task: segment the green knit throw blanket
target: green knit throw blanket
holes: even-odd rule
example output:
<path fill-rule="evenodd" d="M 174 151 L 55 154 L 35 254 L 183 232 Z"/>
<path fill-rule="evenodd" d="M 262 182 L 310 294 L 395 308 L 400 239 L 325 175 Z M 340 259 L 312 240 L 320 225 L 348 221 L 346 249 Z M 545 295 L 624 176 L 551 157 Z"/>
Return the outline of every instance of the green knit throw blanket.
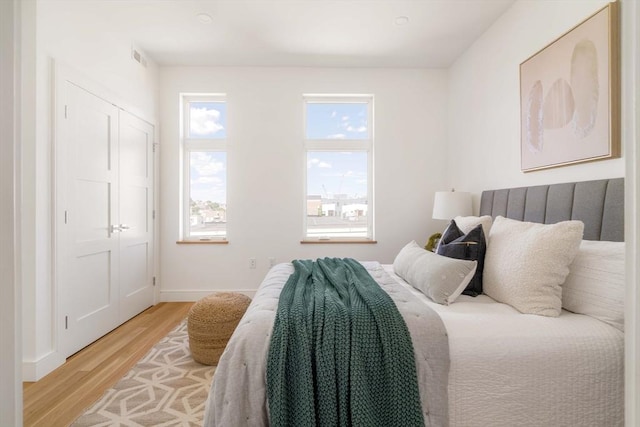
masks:
<path fill-rule="evenodd" d="M 293 260 L 295 270 L 282 289 L 269 348 L 267 364 L 267 394 L 271 427 L 353 426 L 372 427 L 409 426 L 425 426 L 420 401 L 412 342 L 406 325 L 392 300 L 360 263 L 352 259 L 325 258 L 316 260 Z"/>

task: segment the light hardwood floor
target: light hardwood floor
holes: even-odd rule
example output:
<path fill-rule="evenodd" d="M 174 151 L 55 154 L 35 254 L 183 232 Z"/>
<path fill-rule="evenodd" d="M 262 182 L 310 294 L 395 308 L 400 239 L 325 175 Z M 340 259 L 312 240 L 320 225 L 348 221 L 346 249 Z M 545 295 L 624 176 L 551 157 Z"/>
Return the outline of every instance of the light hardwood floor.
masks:
<path fill-rule="evenodd" d="M 83 413 L 84 409 L 100 398 L 102 394 L 132 368 L 138 360 L 147 353 L 149 349 L 175 327 L 187 315 L 192 303 L 158 303 L 67 359 L 66 363 L 39 381 L 23 383 L 24 391 L 24 426 L 45 426 L 50 427 L 67 426 Z"/>

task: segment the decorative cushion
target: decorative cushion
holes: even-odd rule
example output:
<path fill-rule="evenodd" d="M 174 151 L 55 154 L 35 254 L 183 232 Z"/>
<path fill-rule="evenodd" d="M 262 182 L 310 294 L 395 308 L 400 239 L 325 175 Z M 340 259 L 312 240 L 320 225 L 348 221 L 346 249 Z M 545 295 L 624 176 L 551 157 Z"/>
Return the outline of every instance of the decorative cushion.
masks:
<path fill-rule="evenodd" d="M 483 277 L 483 292 L 496 300 L 510 305 L 523 313 L 557 317 L 561 311 L 561 285 L 565 280 L 569 272 L 569 266 L 575 257 L 582 239 L 584 224 L 580 221 L 565 221 L 554 224 L 542 224 L 512 220 L 498 216 L 494 221 L 491 231 L 485 259 Z"/>
<path fill-rule="evenodd" d="M 478 225 L 482 225 L 483 230 L 485 238 L 485 244 L 488 244 L 488 242 L 490 231 L 493 221 L 492 217 L 488 215 L 483 216 L 457 216 L 453 219 L 460 230 L 465 234 L 469 233 L 473 229 Z M 445 229 L 442 234 L 446 234 L 449 227 L 451 224 L 450 222 Z M 434 252 L 437 252 L 438 246 L 441 244 L 442 240 L 439 240 Z"/>
<path fill-rule="evenodd" d="M 464 290 L 476 271 L 477 262 L 450 258 L 435 254 L 420 247 L 416 242 L 412 241 L 399 252 L 393 263 L 395 272 L 412 286 L 420 291 L 437 303 L 445 305 L 451 304 Z"/>
<path fill-rule="evenodd" d="M 227 343 L 252 300 L 243 294 L 231 292 L 218 292 L 201 299 L 192 306 L 188 315 L 187 322 L 190 349 L 193 359 L 201 364 L 216 365 L 225 348 Z"/>
<path fill-rule="evenodd" d="M 475 274 L 463 292 L 466 295 L 476 296 L 482 293 L 482 280 L 486 247 L 486 243 L 482 225 L 479 224 L 466 234 L 459 228 L 456 221 L 452 220 L 449 226 L 441 238 L 437 250 L 437 254 L 453 258 L 475 261 L 478 263 Z"/>
<path fill-rule="evenodd" d="M 625 242 L 591 241 L 583 240 L 576 256 L 570 267 L 570 271 L 562 287 L 562 307 L 570 311 L 591 316 L 609 324 L 622 331 L 624 330 L 625 267 Z"/>
<path fill-rule="evenodd" d="M 488 215 L 477 217 L 479 216 L 456 216 L 454 220 L 459 228 L 464 234 L 468 233 L 478 225 L 482 225 L 482 227 L 486 240 L 490 234 L 491 226 L 492 228 L 493 221 L 492 217 Z"/>

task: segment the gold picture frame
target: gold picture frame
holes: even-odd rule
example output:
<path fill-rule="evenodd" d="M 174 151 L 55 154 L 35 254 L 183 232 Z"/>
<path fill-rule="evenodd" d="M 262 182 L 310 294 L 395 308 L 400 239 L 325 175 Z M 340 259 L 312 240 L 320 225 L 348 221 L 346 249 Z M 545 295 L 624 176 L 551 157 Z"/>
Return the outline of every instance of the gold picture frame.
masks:
<path fill-rule="evenodd" d="M 521 171 L 526 172 L 584 162 L 620 157 L 620 89 L 618 3 L 613 1 L 520 64 L 521 144 Z"/>

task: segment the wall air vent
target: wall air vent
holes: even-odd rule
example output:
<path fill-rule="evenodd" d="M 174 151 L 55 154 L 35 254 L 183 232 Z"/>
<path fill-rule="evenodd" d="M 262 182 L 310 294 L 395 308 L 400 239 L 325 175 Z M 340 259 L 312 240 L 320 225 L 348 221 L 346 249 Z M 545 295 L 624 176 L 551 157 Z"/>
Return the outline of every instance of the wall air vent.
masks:
<path fill-rule="evenodd" d="M 132 59 L 139 63 L 141 65 L 146 68 L 147 66 L 147 61 L 146 59 L 140 50 L 135 47 L 132 46 L 131 51 L 131 55 Z"/>

